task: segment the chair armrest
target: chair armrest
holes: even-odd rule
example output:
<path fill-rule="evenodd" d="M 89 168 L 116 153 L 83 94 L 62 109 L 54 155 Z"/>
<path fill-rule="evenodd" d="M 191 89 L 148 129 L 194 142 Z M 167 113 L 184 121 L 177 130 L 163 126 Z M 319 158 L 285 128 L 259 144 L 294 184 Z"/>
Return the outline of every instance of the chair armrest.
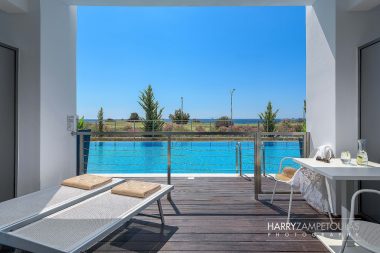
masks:
<path fill-rule="evenodd" d="M 371 189 L 361 189 L 363 190 L 359 190 L 354 193 L 351 200 L 351 207 L 350 212 L 349 223 L 350 223 L 354 220 L 355 206 L 356 200 L 359 195 L 363 193 L 372 193 L 380 195 L 380 191 Z"/>

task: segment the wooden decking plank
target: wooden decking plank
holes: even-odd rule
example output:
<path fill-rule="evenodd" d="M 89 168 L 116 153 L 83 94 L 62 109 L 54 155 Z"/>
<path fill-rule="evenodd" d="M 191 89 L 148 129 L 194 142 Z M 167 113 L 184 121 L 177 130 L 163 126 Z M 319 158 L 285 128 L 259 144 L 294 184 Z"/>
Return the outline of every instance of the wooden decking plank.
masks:
<path fill-rule="evenodd" d="M 166 225 L 161 227 L 159 220 L 149 216 L 159 214 L 154 204 L 141 215 L 136 217 L 123 227 L 93 247 L 90 251 L 98 253 L 103 252 L 228 252 L 285 252 L 289 253 L 302 252 L 328 252 L 320 242 L 309 233 L 297 240 L 286 238 L 284 234 L 274 239 L 268 235 L 267 221 L 278 221 L 282 222 L 286 220 L 289 195 L 277 195 L 273 206 L 269 204 L 270 194 L 262 195 L 260 202 L 254 200 L 253 181 L 248 181 L 239 177 L 220 177 L 208 178 L 200 177 L 193 179 L 173 177 L 171 182 L 175 187 L 172 196 L 173 202 L 163 199 L 162 203 L 164 212 L 166 216 Z M 309 206 L 300 196 L 296 194 L 292 209 L 293 217 L 300 218 L 304 221 L 327 220 L 326 216 L 318 213 Z M 262 183 L 265 190 L 270 191 L 273 186 L 273 181 L 264 178 Z M 165 183 L 167 178 L 137 178 L 148 181 Z M 289 191 L 289 186 L 280 184 L 279 191 Z"/>

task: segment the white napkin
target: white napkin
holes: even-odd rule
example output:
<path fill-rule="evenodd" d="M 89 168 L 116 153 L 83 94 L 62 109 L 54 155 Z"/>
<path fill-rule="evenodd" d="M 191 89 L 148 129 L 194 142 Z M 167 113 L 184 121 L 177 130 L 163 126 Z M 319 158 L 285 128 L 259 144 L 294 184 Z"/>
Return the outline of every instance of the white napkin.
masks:
<path fill-rule="evenodd" d="M 332 147 L 329 145 L 323 145 L 319 147 L 318 147 L 317 151 L 315 155 L 315 158 L 319 156 L 320 157 L 323 159 L 327 159 L 329 160 L 334 157 L 334 153 Z"/>

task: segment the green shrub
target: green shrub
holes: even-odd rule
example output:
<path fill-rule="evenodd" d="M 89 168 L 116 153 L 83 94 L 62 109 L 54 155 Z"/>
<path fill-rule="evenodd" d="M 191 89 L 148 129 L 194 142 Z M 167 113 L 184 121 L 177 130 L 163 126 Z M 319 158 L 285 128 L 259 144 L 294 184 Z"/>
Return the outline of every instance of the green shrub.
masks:
<path fill-rule="evenodd" d="M 85 128 L 84 125 L 85 121 L 84 123 L 84 116 L 83 116 L 78 120 L 77 125 L 77 130 L 83 130 Z"/>
<path fill-rule="evenodd" d="M 215 121 L 215 127 L 218 128 L 225 127 L 227 128 L 233 125 L 233 123 L 229 117 L 227 116 L 223 116 L 219 118 Z"/>
<path fill-rule="evenodd" d="M 136 121 L 140 120 L 140 118 L 138 114 L 139 113 L 133 112 L 130 114 L 130 116 L 128 120 L 131 121 Z"/>
<path fill-rule="evenodd" d="M 190 118 L 190 114 L 188 113 L 183 112 L 181 109 L 177 109 L 179 110 L 175 110 L 174 114 L 170 114 L 169 117 L 173 122 L 173 123 L 180 124 L 187 124 Z"/>

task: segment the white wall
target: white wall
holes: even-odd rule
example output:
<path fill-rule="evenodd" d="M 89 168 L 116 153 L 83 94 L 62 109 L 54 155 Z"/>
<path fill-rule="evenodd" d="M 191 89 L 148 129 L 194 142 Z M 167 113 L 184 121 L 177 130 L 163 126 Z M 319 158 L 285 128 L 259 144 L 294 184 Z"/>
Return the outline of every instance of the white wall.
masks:
<path fill-rule="evenodd" d="M 338 155 L 342 150 L 347 150 L 356 155 L 357 150 L 358 128 L 359 121 L 358 116 L 358 47 L 377 38 L 380 38 L 380 6 L 370 11 L 361 12 L 347 11 L 350 6 L 348 2 L 340 0 L 337 4 L 337 27 L 336 80 L 336 145 Z"/>
<path fill-rule="evenodd" d="M 41 144 L 40 165 L 41 188 L 47 187 L 59 184 L 63 179 L 75 175 L 76 171 L 76 137 L 71 135 L 67 130 L 67 115 L 76 115 L 76 28 L 77 22 L 76 7 L 67 5 L 60 1 L 45 0 L 41 0 L 41 123 L 40 140 Z"/>
<path fill-rule="evenodd" d="M 313 5 L 307 7 L 307 87 L 306 91 L 307 99 L 307 128 L 311 134 L 312 148 L 325 144 L 331 144 L 337 156 L 344 150 L 349 150 L 355 157 L 357 150 L 358 128 L 358 47 L 370 41 L 380 37 L 380 6 L 370 11 L 360 12 L 350 11 L 350 3 L 345 0 L 317 0 Z M 335 203 L 335 211 L 339 211 L 340 199 L 336 197 L 337 184 L 332 184 L 333 192 L 333 199 Z"/>
<path fill-rule="evenodd" d="M 321 145 L 330 144 L 335 148 L 335 141 L 336 137 L 335 128 L 335 43 L 336 39 L 335 20 L 335 0 L 318 0 L 313 6 L 306 6 L 306 45 L 307 49 L 306 56 L 307 61 L 306 66 L 306 87 L 307 109 L 307 129 L 311 134 L 311 151 Z"/>
<path fill-rule="evenodd" d="M 357 12 L 349 10 L 350 6 L 348 2 L 344 0 L 334 0 L 317 0 L 314 5 L 307 7 L 307 106 L 307 127 L 311 134 L 312 143 L 314 147 L 324 144 L 332 144 L 338 156 L 342 150 L 348 150 L 355 155 L 357 150 L 358 126 L 358 47 L 370 41 L 380 37 L 380 6 L 370 11 Z"/>
<path fill-rule="evenodd" d="M 336 147 L 336 109 L 335 111 L 336 96 L 335 88 L 336 76 L 336 0 L 317 0 L 313 5 L 306 7 L 306 62 L 306 89 L 307 111 L 306 117 L 307 123 L 307 129 L 310 133 L 311 145 L 311 150 L 315 150 L 319 146 L 329 144 L 335 149 Z M 336 197 L 336 192 L 337 186 L 334 182 L 330 182 L 331 186 L 332 197 L 334 204 L 334 210 L 338 210 L 338 206 L 341 200 Z"/>
<path fill-rule="evenodd" d="M 76 147 L 75 138 L 66 129 L 66 118 L 68 114 L 76 115 L 76 7 L 66 5 L 62 0 L 29 0 L 28 13 L 10 14 L 0 11 L 0 41 L 15 47 L 19 48 L 18 112 L 18 159 L 17 192 L 18 196 L 60 183 L 62 179 L 74 175 L 76 170 Z"/>
<path fill-rule="evenodd" d="M 19 64 L 18 87 L 18 127 L 17 131 L 18 135 L 18 152 L 17 195 L 21 195 L 38 190 L 40 187 L 40 159 L 40 81 L 40 6 L 39 1 L 30 1 L 29 6 L 29 12 L 20 14 L 8 14 L 0 11 L 0 41 L 15 47 L 19 48 Z"/>

